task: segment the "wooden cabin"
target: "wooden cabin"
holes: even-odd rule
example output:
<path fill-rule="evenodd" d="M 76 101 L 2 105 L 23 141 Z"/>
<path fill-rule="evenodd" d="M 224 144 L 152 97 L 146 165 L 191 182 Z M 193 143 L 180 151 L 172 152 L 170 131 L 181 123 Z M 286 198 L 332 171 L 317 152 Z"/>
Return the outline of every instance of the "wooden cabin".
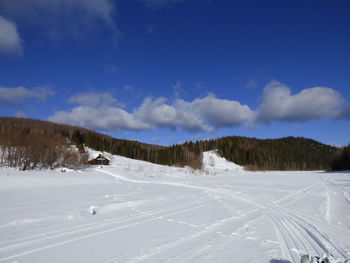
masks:
<path fill-rule="evenodd" d="M 106 157 L 100 153 L 101 154 L 99 154 L 94 158 L 88 161 L 87 163 L 91 165 L 109 165 L 110 159 Z"/>

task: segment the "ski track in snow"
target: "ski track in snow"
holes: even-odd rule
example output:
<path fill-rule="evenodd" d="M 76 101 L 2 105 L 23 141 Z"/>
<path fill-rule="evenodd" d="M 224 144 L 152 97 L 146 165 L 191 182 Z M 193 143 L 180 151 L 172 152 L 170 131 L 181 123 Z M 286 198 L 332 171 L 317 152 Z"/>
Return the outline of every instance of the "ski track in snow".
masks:
<path fill-rule="evenodd" d="M 322 184 L 320 183 L 316 183 L 285 197 L 267 206 L 265 202 L 261 204 L 259 201 L 250 199 L 240 195 L 233 195 L 225 191 L 227 190 L 214 189 L 186 184 L 167 182 L 154 182 L 131 179 L 105 171 L 100 170 L 100 172 L 109 174 L 121 180 L 135 183 L 148 184 L 158 184 L 189 188 L 219 194 L 238 199 L 253 205 L 260 209 L 263 213 L 267 215 L 275 227 L 276 233 L 280 240 L 281 246 L 281 253 L 284 258 L 289 260 L 292 262 L 299 262 L 300 255 L 309 253 L 311 254 L 318 255 L 331 253 L 339 257 L 347 258 L 347 252 L 338 246 L 332 243 L 325 234 L 308 222 L 306 218 L 301 217 L 291 213 L 276 204 L 295 197 L 300 198 L 306 194 L 310 189 L 318 187 Z M 139 259 L 144 259 L 161 252 L 163 248 L 157 248 L 149 255 L 144 255 Z M 186 239 L 182 239 L 175 242 L 176 244 L 185 240 L 196 237 L 203 232 L 200 232 Z M 172 245 L 166 245 L 167 250 L 172 247 Z M 138 259 L 130 262 L 138 262 L 141 260 Z M 330 204 L 327 198 L 327 208 Z M 230 218 L 226 218 L 228 222 Z M 329 207 L 327 213 L 329 213 Z"/>
<path fill-rule="evenodd" d="M 42 237 L 26 238 L 26 241 L 3 247 L 0 248 L 0 251 L 4 251 L 19 247 L 26 247 L 26 251 L 16 254 L 0 258 L 0 262 L 37 252 L 42 250 L 67 244 L 87 238 L 89 238 L 111 232 L 130 227 L 147 222 L 157 220 L 164 219 L 162 218 L 182 213 L 201 207 L 205 202 L 188 205 L 175 208 L 167 208 L 156 211 L 149 211 L 142 214 L 124 219 L 115 219 L 108 222 L 93 224 L 89 224 L 64 231 L 59 231 L 55 233 L 50 233 L 50 232 L 41 234 Z M 27 245 L 32 246 L 42 242 L 46 244 L 48 240 L 54 240 L 62 237 L 68 237 L 63 241 L 53 242 L 49 245 L 44 245 L 38 248 L 28 249 Z M 75 234 L 80 234 L 76 237 L 71 238 L 69 237 Z M 89 232 L 85 234 L 84 232 Z"/>
<path fill-rule="evenodd" d="M 44 230 L 29 231 L 6 239 L 0 239 L 0 262 L 46 262 L 48 253 L 56 255 L 52 258 L 53 262 L 68 262 L 59 260 L 61 251 L 69 251 L 69 246 L 86 242 L 94 244 L 94 239 L 114 236 L 118 237 L 127 230 L 132 239 L 143 239 L 133 229 L 142 229 L 148 233 L 162 234 L 157 232 L 157 226 L 163 226 L 169 233 L 158 239 L 150 239 L 150 244 L 146 243 L 135 249 L 125 244 L 125 251 L 120 253 L 108 250 L 109 255 L 103 255 L 97 260 L 80 254 L 84 262 L 101 262 L 105 263 L 126 262 L 133 263 L 142 262 L 231 262 L 235 257 L 235 262 L 290 262 L 299 263 L 301 254 L 321 255 L 329 253 L 344 260 L 350 256 L 349 224 L 344 225 L 347 214 L 337 219 L 338 214 L 333 215 L 335 208 L 333 203 L 343 199 L 348 209 L 350 204 L 349 194 L 350 182 L 348 177 L 343 178 L 341 189 L 329 175 L 308 175 L 305 171 L 305 178 L 313 183 L 300 188 L 279 189 L 259 180 L 258 176 L 246 172 L 233 164 L 234 173 L 241 176 L 237 182 L 227 175 L 228 164 L 221 165 L 225 170 L 215 171 L 215 161 L 223 162 L 222 158 L 216 161 L 215 156 L 210 158 L 210 171 L 219 174 L 224 173 L 226 177 L 201 177 L 188 178 L 184 177 L 167 177 L 154 179 L 140 176 L 128 176 L 121 173 L 126 168 L 114 166 L 89 170 L 93 174 L 114 177 L 119 190 L 114 193 L 104 194 L 109 203 L 111 198 L 121 196 L 123 188 L 134 189 L 131 193 L 126 192 L 124 202 L 117 207 L 123 212 L 114 215 L 107 207 L 113 207 L 114 203 L 105 204 L 100 200 L 100 205 L 96 205 L 97 215 L 89 217 L 87 213 L 78 218 L 80 223 L 48 228 Z M 17 224 L 22 227 L 48 222 L 53 218 L 49 215 L 45 220 L 19 219 L 0 223 L 0 231 L 13 230 Z M 303 201 L 323 198 L 320 215 L 316 216 L 302 209 Z M 149 165 L 152 172 L 160 167 L 142 163 L 138 169 L 142 172 Z M 234 254 L 233 249 L 239 244 L 245 244 L 250 247 L 240 247 L 242 255 Z M 174 199 L 167 199 L 167 191 L 181 194 Z M 138 163 L 132 159 L 127 167 L 132 167 Z M 232 183 L 221 183 L 220 180 L 232 180 Z M 263 259 L 259 256 L 261 252 L 266 253 Z M 132 194 L 139 199 L 132 198 L 128 200 Z M 281 173 L 281 176 L 295 176 Z M 162 173 L 168 173 L 165 167 Z M 267 179 L 268 173 L 262 173 Z M 37 202 L 38 206 L 44 203 Z"/>

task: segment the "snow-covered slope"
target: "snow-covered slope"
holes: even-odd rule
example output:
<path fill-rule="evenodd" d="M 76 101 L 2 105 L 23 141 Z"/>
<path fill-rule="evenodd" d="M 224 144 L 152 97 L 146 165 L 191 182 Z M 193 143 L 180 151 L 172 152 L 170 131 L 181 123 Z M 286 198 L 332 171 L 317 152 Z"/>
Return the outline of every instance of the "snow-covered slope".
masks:
<path fill-rule="evenodd" d="M 203 152 L 203 170 L 206 171 L 210 171 L 215 172 L 220 171 L 220 172 L 224 171 L 229 172 L 233 172 L 244 171 L 243 167 L 236 164 L 227 160 L 224 158 L 219 156 L 219 154 L 214 150 L 214 151 Z"/>
<path fill-rule="evenodd" d="M 329 252 L 342 260 L 350 256 L 350 173 L 295 172 L 247 172 L 212 153 L 204 153 L 204 172 L 195 172 L 189 168 L 181 168 L 162 166 L 115 156 L 108 156 L 111 160 L 111 166 L 93 166 L 80 172 L 40 171 L 28 171 L 20 172 L 13 169 L 0 168 L 0 195 L 1 205 L 0 228 L 0 262 L 23 262 L 28 263 L 55 262 L 100 262 L 104 263 L 123 262 L 201 262 L 299 263 L 300 255 L 307 253 L 318 255 Z M 205 176 L 208 169 L 217 176 Z"/>
<path fill-rule="evenodd" d="M 182 177 L 191 175 L 201 175 L 201 171 L 196 171 L 188 167 L 178 167 L 159 165 L 144 161 L 136 160 L 116 155 L 112 155 L 106 152 L 102 152 L 103 155 L 110 159 L 110 163 L 109 167 L 113 167 L 113 170 L 117 173 L 131 178 L 144 177 L 165 177 L 163 176 L 172 177 Z M 100 152 L 91 149 L 86 147 L 87 151 L 92 158 L 98 155 Z"/>
<path fill-rule="evenodd" d="M 155 164 L 148 162 L 130 159 L 121 156 L 113 155 L 107 152 L 102 152 L 102 154 L 111 160 L 110 165 L 115 168 L 115 171 L 125 175 L 133 177 L 137 176 L 156 177 L 162 176 L 175 177 L 181 177 L 189 175 L 212 175 L 226 173 L 230 174 L 234 174 L 237 172 L 243 172 L 244 168 L 219 156 L 219 155 L 214 149 L 214 151 L 203 152 L 202 167 L 201 171 L 191 169 L 190 167 L 177 167 L 167 166 Z M 90 159 L 97 157 L 100 152 L 91 149 L 86 147 L 87 152 L 89 153 Z"/>

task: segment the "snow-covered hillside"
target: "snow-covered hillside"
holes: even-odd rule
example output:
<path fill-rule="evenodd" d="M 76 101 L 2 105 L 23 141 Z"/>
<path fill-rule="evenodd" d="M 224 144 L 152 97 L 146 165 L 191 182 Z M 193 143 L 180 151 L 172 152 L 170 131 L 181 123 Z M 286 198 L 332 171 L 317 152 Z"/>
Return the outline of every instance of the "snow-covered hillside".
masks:
<path fill-rule="evenodd" d="M 218 172 L 222 173 L 223 172 L 227 172 L 232 174 L 232 172 L 238 172 L 238 171 L 242 172 L 244 170 L 242 166 L 240 166 L 232 162 L 228 161 L 224 158 L 220 156 L 219 155 L 216 151 L 211 151 L 207 152 L 203 152 L 203 165 L 202 170 L 208 173 L 214 173 L 214 174 Z"/>
<path fill-rule="evenodd" d="M 111 165 L 102 168 L 98 166 L 78 171 L 28 171 L 20 172 L 13 169 L 0 168 L 0 195 L 1 205 L 0 228 L 0 262 L 105 262 L 215 262 L 284 263 L 299 262 L 301 254 L 308 253 L 319 255 L 330 252 L 342 260 L 350 256 L 350 173 L 298 172 L 248 172 L 218 156 L 215 152 L 204 153 L 204 166 L 201 172 L 187 168 L 167 167 L 110 155 Z"/>

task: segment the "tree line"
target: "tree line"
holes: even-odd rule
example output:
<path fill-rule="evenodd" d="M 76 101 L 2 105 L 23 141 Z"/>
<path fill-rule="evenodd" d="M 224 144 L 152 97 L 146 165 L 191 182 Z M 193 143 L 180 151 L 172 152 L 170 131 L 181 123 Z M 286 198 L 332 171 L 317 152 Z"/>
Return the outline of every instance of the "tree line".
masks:
<path fill-rule="evenodd" d="M 61 163 L 68 162 L 69 158 L 64 156 L 73 155 L 69 145 L 75 145 L 81 149 L 81 153 L 70 161 L 78 163 L 85 159 L 81 156 L 84 146 L 89 147 L 98 151 L 104 151 L 126 157 L 165 165 L 190 166 L 196 169 L 201 169 L 202 153 L 206 151 L 217 150 L 219 154 L 229 160 L 253 170 L 330 170 L 332 159 L 338 154 L 338 149 L 307 138 L 295 137 L 289 137 L 278 139 L 259 139 L 235 136 L 177 144 L 169 146 L 162 146 L 147 144 L 136 141 L 119 139 L 87 129 L 73 126 L 53 123 L 45 121 L 19 118 L 0 117 L 0 144 L 12 161 L 11 165 L 27 163 L 26 165 L 36 163 L 44 163 L 48 167 L 55 165 L 55 159 L 63 159 Z"/>
<path fill-rule="evenodd" d="M 25 119 L 7 118 L 0 118 L 0 163 L 7 166 L 19 168 L 23 170 L 39 168 L 54 168 L 62 165 L 74 168 L 79 167 L 87 161 L 88 155 L 77 152 L 68 141 L 66 137 L 62 136 L 59 132 L 55 131 L 54 127 L 49 123 Z"/>
<path fill-rule="evenodd" d="M 350 170 L 350 143 L 348 146 L 341 148 L 337 154 L 336 154 L 331 163 L 331 168 L 333 171 L 346 170 Z"/>

